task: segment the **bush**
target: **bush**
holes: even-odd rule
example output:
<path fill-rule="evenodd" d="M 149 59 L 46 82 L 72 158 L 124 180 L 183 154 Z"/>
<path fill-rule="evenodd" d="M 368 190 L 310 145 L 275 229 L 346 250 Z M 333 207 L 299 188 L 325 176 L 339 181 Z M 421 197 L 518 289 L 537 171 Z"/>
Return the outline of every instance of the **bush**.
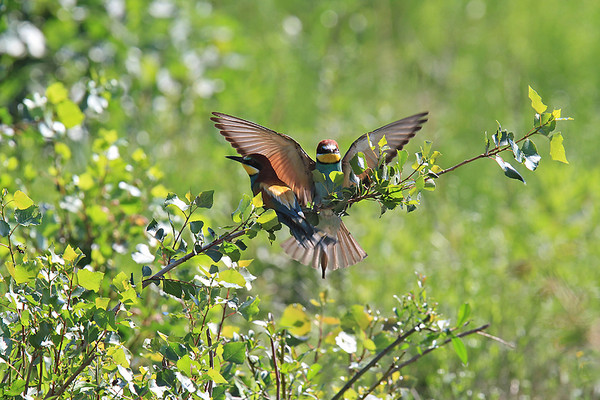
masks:
<path fill-rule="evenodd" d="M 130 398 L 319 398 L 365 398 L 372 393 L 379 398 L 394 397 L 405 388 L 406 369 L 432 351 L 450 343 L 464 365 L 469 361 L 462 337 L 485 330 L 487 325 L 466 331 L 471 311 L 467 303 L 459 309 L 454 324 L 437 312 L 437 304 L 427 295 L 425 276 L 418 276 L 416 289 L 398 298 L 392 312 L 382 312 L 364 305 L 338 306 L 325 290 L 307 304 L 289 304 L 281 311 L 269 309 L 252 289 L 251 260 L 244 259 L 244 250 L 258 234 L 274 240 L 274 231 L 280 228 L 274 211 L 264 209 L 261 198 L 244 195 L 231 217 L 233 224 L 218 228 L 209 221 L 223 219 L 210 214 L 214 193 L 210 190 L 180 197 L 163 187 L 160 170 L 151 164 L 142 149 L 131 149 L 119 132 L 102 128 L 102 124 L 87 117 L 68 97 L 68 90 L 58 82 L 47 88 L 45 96 L 37 95 L 25 101 L 23 119 L 3 125 L 1 162 L 8 167 L 0 176 L 3 187 L 0 200 L 0 256 L 7 268 L 2 275 L 0 363 L 0 392 L 4 397 L 69 398 L 123 397 Z M 496 154 L 511 150 L 516 160 L 533 170 L 540 159 L 530 137 L 537 133 L 552 137 L 551 157 L 565 162 L 563 145 L 551 133 L 561 114 L 547 113 L 536 92 L 529 90 L 536 116 L 535 128 L 519 139 L 499 127 L 482 154 L 443 171 L 433 163 L 438 155 L 426 141 L 408 177 L 400 176 L 409 154 L 401 155 L 399 164 L 371 172 L 371 185 L 339 199 L 341 211 L 359 199 L 377 200 L 385 210 L 399 205 L 411 211 L 417 205 L 420 191 L 435 187 L 426 183 L 477 158 L 494 158 L 508 177 L 523 180 L 517 170 Z M 89 85 L 108 102 L 110 86 Z M 42 197 L 45 201 L 35 203 L 26 192 Z M 150 265 L 165 267 L 153 274 Z M 142 266 L 132 269 L 132 260 Z"/>

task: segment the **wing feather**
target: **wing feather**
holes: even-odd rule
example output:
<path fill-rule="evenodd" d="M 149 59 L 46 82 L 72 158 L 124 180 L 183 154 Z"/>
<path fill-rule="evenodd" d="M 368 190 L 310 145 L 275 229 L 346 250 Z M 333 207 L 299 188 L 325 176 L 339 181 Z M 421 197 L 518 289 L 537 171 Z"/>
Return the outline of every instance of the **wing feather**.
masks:
<path fill-rule="evenodd" d="M 211 118 L 217 128 L 227 141 L 243 156 L 255 153 L 263 155 L 268 158 L 278 178 L 292 189 L 302 205 L 313 200 L 313 188 L 312 171 L 315 167 L 315 163 L 295 140 L 288 136 L 274 131 L 252 122 L 223 113 L 213 112 L 214 117 Z"/>
<path fill-rule="evenodd" d="M 358 152 L 362 152 L 365 156 L 368 167 L 373 168 L 377 167 L 379 149 L 378 142 L 385 136 L 390 149 L 386 151 L 386 157 L 385 162 L 388 163 L 396 156 L 398 150 L 402 149 L 405 144 L 421 129 L 423 124 L 427 121 L 428 112 L 423 112 L 391 123 L 363 135 L 354 141 L 346 153 L 342 161 L 342 167 L 345 175 L 349 176 L 351 169 L 349 162 Z M 369 139 L 375 147 L 374 151 L 369 144 Z"/>

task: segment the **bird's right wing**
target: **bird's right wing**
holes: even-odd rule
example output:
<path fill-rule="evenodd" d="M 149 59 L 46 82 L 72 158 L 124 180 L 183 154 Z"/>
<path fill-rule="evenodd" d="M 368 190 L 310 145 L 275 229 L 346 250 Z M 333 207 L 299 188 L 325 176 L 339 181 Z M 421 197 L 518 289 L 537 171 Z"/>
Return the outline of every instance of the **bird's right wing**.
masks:
<path fill-rule="evenodd" d="M 278 178 L 293 190 L 301 204 L 305 205 L 313 200 L 313 184 L 312 171 L 315 167 L 315 163 L 294 139 L 286 135 L 274 131 L 252 122 L 233 116 L 217 112 L 213 112 L 214 117 L 210 118 L 220 132 L 242 156 L 249 155 L 254 153 L 261 154 L 268 158 Z"/>
<path fill-rule="evenodd" d="M 376 168 L 378 160 L 379 150 L 378 142 L 385 136 L 387 143 L 390 149 L 386 151 L 386 157 L 385 162 L 388 163 L 394 158 L 399 150 L 421 129 L 423 124 L 427 121 L 428 112 L 422 112 L 391 123 L 361 136 L 356 140 L 352 144 L 342 160 L 342 166 L 344 174 L 348 177 L 351 171 L 350 160 L 359 152 L 363 152 L 368 168 Z M 376 149 L 372 150 L 369 144 L 369 139 Z"/>

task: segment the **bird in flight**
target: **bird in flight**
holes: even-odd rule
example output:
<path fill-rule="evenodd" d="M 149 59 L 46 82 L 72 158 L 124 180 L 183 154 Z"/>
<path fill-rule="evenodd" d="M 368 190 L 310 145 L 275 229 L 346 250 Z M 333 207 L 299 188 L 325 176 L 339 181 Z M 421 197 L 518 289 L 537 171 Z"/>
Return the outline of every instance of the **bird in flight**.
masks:
<path fill-rule="evenodd" d="M 335 241 L 320 233 L 317 229 L 309 223 L 304 214 L 293 191 L 284 183 L 278 178 L 269 161 L 266 157 L 260 154 L 251 154 L 243 157 L 235 156 L 225 156 L 228 158 L 241 163 L 248 174 L 250 179 L 252 192 L 256 197 L 260 192 L 265 208 L 273 209 L 276 213 L 279 221 L 288 227 L 293 237 L 298 244 L 304 248 L 313 247 L 316 245 L 326 245 Z"/>
<path fill-rule="evenodd" d="M 295 260 L 321 270 L 324 279 L 327 268 L 333 270 L 350 266 L 362 261 L 367 255 L 350 233 L 341 219 L 331 208 L 327 208 L 329 196 L 333 193 L 339 193 L 343 187 L 348 187 L 356 183 L 360 177 L 355 176 L 349 162 L 358 152 L 363 153 L 367 168 L 377 169 L 380 152 L 379 144 L 384 135 L 389 148 L 383 151 L 386 163 L 390 162 L 402 148 L 422 127 L 427 120 L 427 112 L 419 113 L 391 123 L 361 136 L 354 141 L 342 158 L 336 141 L 329 139 L 322 140 L 317 147 L 316 162 L 311 158 L 294 139 L 287 135 L 279 133 L 255 123 L 233 116 L 213 111 L 212 120 L 219 131 L 241 156 L 260 154 L 266 158 L 278 179 L 291 189 L 301 207 L 315 206 L 319 208 L 319 223 L 316 228 L 334 240 L 325 246 L 304 246 L 294 238 L 290 238 L 282 244 L 284 251 Z M 335 171 L 343 173 L 344 180 L 342 186 L 334 184 L 330 174 Z M 324 180 L 315 180 L 313 170 L 323 174 Z"/>

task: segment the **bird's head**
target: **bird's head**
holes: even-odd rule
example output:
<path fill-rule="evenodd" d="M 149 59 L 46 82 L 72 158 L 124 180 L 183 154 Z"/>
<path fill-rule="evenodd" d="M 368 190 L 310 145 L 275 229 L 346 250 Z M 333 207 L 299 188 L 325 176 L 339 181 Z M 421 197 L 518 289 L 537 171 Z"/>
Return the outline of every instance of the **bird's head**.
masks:
<path fill-rule="evenodd" d="M 325 139 L 318 143 L 316 155 L 317 161 L 323 164 L 333 164 L 339 162 L 341 158 L 339 147 L 336 141 L 329 139 Z"/>
<path fill-rule="evenodd" d="M 257 175 L 265 166 L 268 162 L 268 160 L 265 156 L 258 154 L 252 154 L 241 157 L 239 156 L 226 156 L 226 158 L 240 162 L 250 177 Z"/>

